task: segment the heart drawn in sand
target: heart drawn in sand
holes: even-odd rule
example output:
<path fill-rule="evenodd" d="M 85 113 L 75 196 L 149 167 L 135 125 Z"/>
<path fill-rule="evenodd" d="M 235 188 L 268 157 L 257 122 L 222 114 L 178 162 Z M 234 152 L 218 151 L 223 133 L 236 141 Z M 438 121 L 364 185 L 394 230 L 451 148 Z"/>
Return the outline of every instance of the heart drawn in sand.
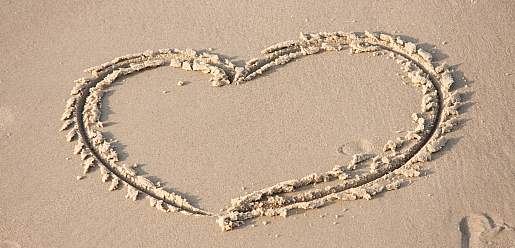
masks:
<path fill-rule="evenodd" d="M 416 44 L 382 33 L 370 33 L 322 32 L 313 34 L 301 34 L 299 39 L 277 43 L 263 50 L 260 56 L 250 60 L 243 66 L 237 66 L 226 58 L 207 52 L 198 52 L 194 50 L 163 49 L 118 57 L 109 62 L 87 69 L 92 76 L 76 80 L 62 118 L 64 123 L 60 131 L 69 130 L 66 136 L 68 141 L 77 141 L 73 153 L 81 156 L 85 175 L 94 166 L 99 166 L 103 182 L 111 181 L 109 190 L 117 190 L 123 183 L 127 188 L 127 198 L 136 200 L 139 193 L 147 196 L 151 205 L 165 212 L 178 212 L 189 215 L 215 217 L 222 230 L 227 231 L 243 224 L 245 220 L 261 216 L 287 216 L 289 210 L 317 208 L 336 200 L 370 199 L 378 193 L 399 188 L 406 178 L 419 176 L 420 163 L 430 160 L 431 154 L 440 150 L 447 142 L 445 134 L 452 131 L 457 122 L 458 108 L 462 105 L 460 95 L 451 90 L 454 81 L 451 73 L 445 65 L 434 66 L 431 53 L 418 48 Z M 304 177 L 282 182 L 231 200 L 230 206 L 222 213 L 214 213 L 194 206 L 177 193 L 167 191 L 136 172 L 133 168 L 120 165 L 115 146 L 103 137 L 99 106 L 104 92 L 116 80 L 123 76 L 162 66 L 168 66 L 211 74 L 210 85 L 218 87 L 230 84 L 238 84 L 256 78 L 268 69 L 282 65 L 302 57 L 330 51 L 340 52 L 347 49 L 351 54 L 366 53 L 395 60 L 414 85 L 420 89 L 423 95 L 420 111 L 411 115 L 416 126 L 404 136 L 389 140 L 384 146 L 383 152 L 377 155 L 355 154 L 348 164 L 338 165 L 323 173 L 314 173 Z M 303 188 L 314 184 L 327 186 L 314 188 L 299 192 Z"/>

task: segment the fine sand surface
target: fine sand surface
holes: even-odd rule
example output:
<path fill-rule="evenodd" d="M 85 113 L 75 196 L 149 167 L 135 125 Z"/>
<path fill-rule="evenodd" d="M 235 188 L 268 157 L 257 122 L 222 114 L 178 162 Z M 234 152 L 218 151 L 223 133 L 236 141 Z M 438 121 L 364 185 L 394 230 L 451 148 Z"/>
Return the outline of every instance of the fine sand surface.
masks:
<path fill-rule="evenodd" d="M 508 1 L 398 1 L 341 3 L 333 0 L 320 3 L 285 1 L 280 3 L 220 2 L 151 3 L 111 1 L 104 3 L 45 3 L 0 0 L 0 173 L 0 247 L 484 247 L 515 247 L 515 107 L 513 101 L 515 94 L 515 3 Z M 75 135 L 75 112 L 71 112 L 66 132 L 59 132 L 63 112 L 76 79 L 92 75 L 81 71 L 123 55 L 165 48 L 191 49 L 228 58 L 219 65 L 234 64 L 226 79 L 210 81 L 212 75 L 173 68 L 174 55 L 168 51 L 162 67 L 119 78 L 103 92 L 99 111 L 103 138 L 97 141 L 110 141 L 121 165 L 138 166 L 131 170 L 104 167 L 87 145 L 78 147 L 84 159 L 98 165 L 84 174 L 82 157 L 73 154 L 76 142 L 95 142 L 88 124 Z M 403 72 L 404 59 L 375 51 L 349 55 L 349 49 L 364 49 L 352 42 L 341 51 L 322 52 L 272 68 L 251 80 L 247 69 L 239 82 L 235 71 L 270 45 L 294 39 L 300 57 L 312 53 L 298 33 L 339 32 L 366 31 L 390 34 L 431 53 L 435 66 L 446 62 L 455 82 L 447 94 L 444 72 L 434 74 L 434 89 L 425 94 L 410 82 L 412 69 Z M 326 176 L 314 186 L 299 189 L 261 205 L 246 202 L 244 196 L 287 180 L 303 178 L 312 173 Z M 403 146 L 422 147 L 420 151 L 382 151 L 387 141 L 409 137 Z M 323 197 L 306 195 L 312 188 L 338 190 L 337 182 L 348 182 L 353 191 L 342 191 Z M 456 116 L 445 117 L 449 107 L 458 108 L 460 114 L 451 132 L 445 134 L 441 123 Z M 356 169 L 347 166 L 355 154 L 375 154 L 378 158 L 358 164 Z M 280 201 L 304 193 L 287 217 L 257 215 L 283 215 L 288 205 Z M 413 141 L 413 113 L 424 112 L 417 116 L 426 121 Z M 438 148 L 442 135 L 448 142 L 427 162 L 411 165 L 410 161 L 423 159 Z M 424 69 L 435 69 L 423 63 L 426 53 L 407 54 Z M 399 162 L 400 170 L 375 180 L 366 175 L 390 171 Z M 461 104 L 450 104 L 452 92 L 460 93 Z M 143 55 L 148 64 L 162 55 Z M 139 176 L 150 179 L 151 186 L 145 187 Z M 161 188 L 172 194 L 159 198 Z M 322 207 L 305 210 L 321 202 L 328 203 Z M 421 98 L 429 104 L 421 110 Z M 415 157 L 405 163 L 403 155 Z M 318 40 L 308 35 L 304 39 Z"/>

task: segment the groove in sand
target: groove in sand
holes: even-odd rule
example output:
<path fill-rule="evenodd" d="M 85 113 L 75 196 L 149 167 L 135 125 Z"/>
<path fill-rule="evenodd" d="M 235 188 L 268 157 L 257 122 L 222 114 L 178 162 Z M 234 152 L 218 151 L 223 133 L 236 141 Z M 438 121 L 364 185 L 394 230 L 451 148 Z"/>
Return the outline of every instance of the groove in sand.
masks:
<path fill-rule="evenodd" d="M 458 110 L 462 104 L 460 94 L 451 91 L 454 80 L 446 65 L 433 65 L 431 53 L 419 48 L 413 43 L 382 33 L 370 33 L 323 32 L 312 34 L 301 34 L 299 39 L 281 42 L 264 49 L 261 56 L 250 60 L 242 67 L 237 66 L 227 59 L 215 54 L 193 50 L 163 49 L 118 57 L 101 65 L 87 69 L 91 77 L 76 80 L 62 118 L 64 122 L 61 131 L 69 130 L 66 136 L 68 141 L 78 140 L 73 152 L 83 159 L 84 175 L 92 166 L 99 166 L 103 182 L 111 181 L 109 190 L 117 190 L 121 184 L 127 185 L 127 198 L 136 200 L 139 194 L 146 195 L 151 205 L 165 212 L 179 212 L 184 214 L 215 217 L 222 230 L 227 231 L 243 224 L 245 220 L 261 216 L 287 216 L 289 210 L 317 208 L 336 200 L 370 199 L 381 191 L 398 189 L 406 178 L 419 176 L 420 163 L 431 159 L 431 154 L 440 150 L 446 143 L 445 133 L 452 131 L 457 122 Z M 271 68 L 283 65 L 298 58 L 323 52 L 348 50 L 351 54 L 366 53 L 393 59 L 401 68 L 414 85 L 420 89 L 423 95 L 420 112 L 411 114 L 416 127 L 404 136 L 388 141 L 381 154 L 374 156 L 355 154 L 347 165 L 338 165 L 324 173 L 313 173 L 302 178 L 285 181 L 231 200 L 231 205 L 224 213 L 216 214 L 193 206 L 183 197 L 173 192 L 169 192 L 137 173 L 133 168 L 120 165 L 115 147 L 101 135 L 100 106 L 103 93 L 114 81 L 123 76 L 153 68 L 167 65 L 178 68 L 211 74 L 210 85 L 218 87 L 233 83 L 238 84 L 255 78 Z M 300 189 L 314 184 L 318 186 L 328 184 L 323 189 L 315 188 L 299 193 Z"/>

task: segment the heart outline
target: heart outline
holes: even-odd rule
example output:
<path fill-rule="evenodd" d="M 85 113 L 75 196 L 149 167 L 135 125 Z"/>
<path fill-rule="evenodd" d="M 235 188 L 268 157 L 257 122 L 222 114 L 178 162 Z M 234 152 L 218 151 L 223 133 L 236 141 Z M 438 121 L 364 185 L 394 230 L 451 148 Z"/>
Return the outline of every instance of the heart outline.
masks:
<path fill-rule="evenodd" d="M 214 216 L 224 232 L 242 224 L 248 219 L 265 215 L 271 216 L 280 215 L 285 216 L 291 209 L 300 208 L 307 209 L 316 208 L 338 199 L 371 197 L 365 186 L 402 170 L 400 174 L 408 177 L 417 176 L 416 163 L 427 161 L 431 154 L 441 149 L 446 143 L 445 133 L 451 130 L 456 120 L 461 102 L 459 94 L 450 91 L 454 81 L 450 72 L 444 65 L 433 66 L 431 54 L 421 49 L 417 49 L 416 45 L 383 33 L 365 33 L 347 33 L 343 32 L 307 34 L 301 34 L 300 39 L 281 42 L 264 49 L 262 57 L 249 60 L 244 67 L 238 67 L 228 59 L 206 52 L 200 54 L 193 50 L 163 49 L 118 57 L 111 61 L 85 70 L 92 74 L 92 78 L 82 78 L 75 81 L 76 86 L 72 91 L 62 118 L 64 122 L 61 130 L 71 129 L 67 135 L 67 140 L 72 141 L 78 137 L 74 153 L 79 154 L 84 161 L 84 174 L 96 163 L 100 168 L 103 180 L 111 179 L 110 190 L 117 189 L 122 181 L 128 188 L 128 198 L 136 198 L 140 191 L 149 197 L 152 206 L 166 212 L 179 212 L 192 215 Z M 132 169 L 118 165 L 116 150 L 102 137 L 99 105 L 102 96 L 102 92 L 121 76 L 165 65 L 195 71 L 201 71 L 212 75 L 211 81 L 213 86 L 221 86 L 233 83 L 237 84 L 251 80 L 270 68 L 288 63 L 298 58 L 327 51 L 340 51 L 348 47 L 352 53 L 387 53 L 404 66 L 416 68 L 417 74 L 408 74 L 412 80 L 423 88 L 423 117 L 417 117 L 419 131 L 411 133 L 412 138 L 420 140 L 411 143 L 403 153 L 395 154 L 397 147 L 406 144 L 387 144 L 388 150 L 393 150 L 394 154 L 374 158 L 372 164 L 382 160 L 374 170 L 362 177 L 347 180 L 331 188 L 319 191 L 315 190 L 289 198 L 278 196 L 284 193 L 293 193 L 296 189 L 317 183 L 339 179 L 344 171 L 343 167 L 336 167 L 329 171 L 319 174 L 314 173 L 300 179 L 281 182 L 277 184 L 232 200 L 231 207 L 221 214 L 212 213 L 193 206 L 180 196 L 158 187 L 146 178 L 140 176 Z M 364 162 L 355 156 L 349 167 Z"/>

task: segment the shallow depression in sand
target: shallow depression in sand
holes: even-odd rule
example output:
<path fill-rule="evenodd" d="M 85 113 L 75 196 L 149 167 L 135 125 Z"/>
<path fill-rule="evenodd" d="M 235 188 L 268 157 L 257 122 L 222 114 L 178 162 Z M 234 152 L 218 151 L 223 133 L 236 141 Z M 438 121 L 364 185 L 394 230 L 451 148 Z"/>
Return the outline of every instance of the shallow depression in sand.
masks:
<path fill-rule="evenodd" d="M 129 77 L 114 86 L 112 92 L 104 97 L 102 111 L 102 120 L 107 124 L 103 131 L 117 139 L 122 146 L 120 159 L 127 163 L 140 163 L 147 176 L 159 175 L 156 179 L 164 183 L 165 187 L 184 194 L 191 202 L 205 209 L 215 211 L 228 203 L 230 199 L 251 191 L 257 190 L 280 181 L 301 177 L 309 173 L 326 171 L 335 165 L 349 160 L 350 156 L 338 152 L 338 148 L 346 144 L 377 144 L 371 148 L 379 152 L 386 141 L 395 137 L 397 130 L 407 130 L 412 125 L 410 115 L 419 108 L 420 93 L 413 87 L 402 84 L 400 77 L 396 73 L 400 71 L 394 62 L 376 56 L 326 53 L 296 61 L 262 77 L 244 84 L 215 88 L 205 85 L 208 77 L 168 67 L 155 69 Z M 183 86 L 176 86 L 179 79 L 188 83 Z"/>

